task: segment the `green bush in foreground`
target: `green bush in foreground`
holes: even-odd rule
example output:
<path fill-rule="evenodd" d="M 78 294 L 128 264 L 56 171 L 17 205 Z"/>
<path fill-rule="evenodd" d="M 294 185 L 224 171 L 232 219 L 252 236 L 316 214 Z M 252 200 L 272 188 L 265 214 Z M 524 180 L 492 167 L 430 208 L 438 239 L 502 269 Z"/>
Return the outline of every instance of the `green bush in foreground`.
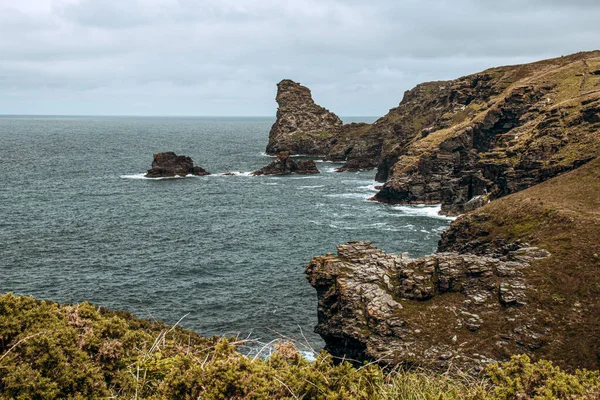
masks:
<path fill-rule="evenodd" d="M 515 357 L 508 363 L 490 366 L 485 377 L 479 380 L 462 376 L 444 376 L 418 372 L 385 372 L 374 364 L 355 369 L 348 363 L 334 364 L 330 356 L 322 352 L 314 363 L 304 360 L 290 343 L 280 343 L 275 353 L 267 359 L 245 357 L 236 351 L 236 343 L 218 337 L 204 338 L 190 331 L 136 318 L 127 313 L 100 309 L 88 303 L 70 306 L 9 294 L 0 296 L 0 399 L 86 399 L 90 398 L 183 399 L 256 399 L 279 398 L 328 399 L 473 399 L 553 398 L 584 399 L 600 397 L 600 380 L 598 372 L 579 371 L 572 376 L 544 361 L 532 364 L 526 356 Z"/>

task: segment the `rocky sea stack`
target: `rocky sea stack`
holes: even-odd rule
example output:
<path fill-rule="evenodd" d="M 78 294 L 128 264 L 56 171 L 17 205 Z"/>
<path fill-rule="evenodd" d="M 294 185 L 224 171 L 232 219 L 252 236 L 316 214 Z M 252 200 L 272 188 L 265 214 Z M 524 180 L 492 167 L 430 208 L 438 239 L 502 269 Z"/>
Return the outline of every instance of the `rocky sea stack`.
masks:
<path fill-rule="evenodd" d="M 210 175 L 210 173 L 200 167 L 195 166 L 191 158 L 183 155 L 179 156 L 172 152 L 161 152 L 153 155 L 152 169 L 149 169 L 145 177 L 151 178 L 172 177 L 179 176 L 183 177 L 189 175 L 194 175 L 199 176 Z"/>
<path fill-rule="evenodd" d="M 259 175 L 277 175 L 300 174 L 319 174 L 320 172 L 313 160 L 304 160 L 294 161 L 291 157 L 288 151 L 277 153 L 277 158 L 268 165 L 259 170 L 252 173 L 252 175 L 258 176 Z"/>
<path fill-rule="evenodd" d="M 269 136 L 269 141 L 266 152 L 273 155 L 282 151 L 288 151 L 292 154 L 325 155 L 330 146 L 330 141 L 335 129 L 342 126 L 342 122 L 338 116 L 315 103 L 312 98 L 311 92 L 308 88 L 290 80 L 286 79 L 279 82 L 276 99 L 278 104 L 277 119 L 271 129 Z"/>

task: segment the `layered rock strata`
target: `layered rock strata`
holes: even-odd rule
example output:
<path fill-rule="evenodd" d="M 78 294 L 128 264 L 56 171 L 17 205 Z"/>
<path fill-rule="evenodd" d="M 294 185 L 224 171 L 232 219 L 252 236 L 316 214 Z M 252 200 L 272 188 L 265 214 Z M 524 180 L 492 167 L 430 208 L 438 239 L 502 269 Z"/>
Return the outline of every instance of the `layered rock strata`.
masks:
<path fill-rule="evenodd" d="M 502 258 L 485 257 L 455 253 L 439 253 L 418 259 L 412 259 L 407 255 L 386 254 L 368 242 L 354 242 L 339 246 L 337 256 L 330 255 L 313 259 L 307 267 L 308 280 L 318 293 L 318 324 L 315 330 L 326 341 L 326 349 L 335 356 L 350 358 L 358 361 L 375 360 L 388 364 L 414 365 L 436 369 L 447 369 L 451 364 L 462 369 L 480 369 L 491 361 L 504 358 L 509 354 L 535 350 L 542 346 L 546 331 L 531 326 L 532 314 L 524 308 L 530 301 L 526 293 L 527 285 L 522 271 L 530 267 L 529 260 L 550 256 L 547 251 L 535 248 L 518 248 Z M 481 336 L 496 336 L 496 344 L 482 346 Z"/>
<path fill-rule="evenodd" d="M 172 152 L 155 153 L 153 156 L 152 168 L 147 171 L 146 177 L 151 178 L 172 177 L 179 176 L 183 177 L 189 175 L 193 175 L 200 176 L 209 175 L 211 174 L 199 166 L 195 166 L 191 158 L 187 156 L 179 156 Z"/>
<path fill-rule="evenodd" d="M 264 175 L 277 175 L 300 174 L 304 175 L 313 174 L 319 174 L 320 172 L 316 166 L 315 162 L 312 160 L 300 160 L 296 161 L 292 159 L 289 152 L 279 152 L 275 160 L 268 165 L 259 170 L 252 173 L 253 176 Z"/>

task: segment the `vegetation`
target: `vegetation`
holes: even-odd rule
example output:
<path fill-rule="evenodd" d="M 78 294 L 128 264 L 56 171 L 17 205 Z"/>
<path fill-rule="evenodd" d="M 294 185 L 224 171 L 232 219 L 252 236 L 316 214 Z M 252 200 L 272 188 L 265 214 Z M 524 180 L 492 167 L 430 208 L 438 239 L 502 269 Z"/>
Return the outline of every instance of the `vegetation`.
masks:
<path fill-rule="evenodd" d="M 522 191 L 491 202 L 487 205 L 456 220 L 444 237 L 456 239 L 448 241 L 452 246 L 442 246 L 441 251 L 471 251 L 483 254 L 487 248 L 496 244 L 518 242 L 545 249 L 551 253 L 551 257 L 532 261 L 531 267 L 522 271 L 532 289 L 528 295 L 532 304 L 536 304 L 538 318 L 545 314 L 543 323 L 553 337 L 544 347 L 546 354 L 539 357 L 553 357 L 569 365 L 591 368 L 597 368 L 600 341 L 597 333 L 600 327 L 600 240 L 600 157 L 583 166 Z"/>
<path fill-rule="evenodd" d="M 527 356 L 515 357 L 508 363 L 490 366 L 482 378 L 467 377 L 459 374 L 433 375 L 425 372 L 385 371 L 377 365 L 366 365 L 358 369 L 345 362 L 335 364 L 329 355 L 321 353 L 314 362 L 307 362 L 290 342 L 281 342 L 275 345 L 276 350 L 268 359 L 244 357 L 235 349 L 242 343 L 216 337 L 205 338 L 176 326 L 169 327 L 161 323 L 138 319 L 127 313 L 106 310 L 87 303 L 72 306 L 7 294 L 0 297 L 0 399 L 81 399 L 85 398 L 184 399 L 263 399 L 267 398 L 342 399 L 434 399 L 591 398 L 600 396 L 600 378 L 598 372 L 580 371 L 570 375 L 546 362 L 531 363 Z"/>

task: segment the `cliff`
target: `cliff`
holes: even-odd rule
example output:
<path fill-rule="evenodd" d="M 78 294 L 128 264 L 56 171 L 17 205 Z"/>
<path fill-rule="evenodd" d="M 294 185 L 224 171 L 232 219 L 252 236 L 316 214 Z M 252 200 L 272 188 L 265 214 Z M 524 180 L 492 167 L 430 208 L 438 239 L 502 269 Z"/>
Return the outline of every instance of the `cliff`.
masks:
<path fill-rule="evenodd" d="M 330 124 L 325 127 L 287 130 L 285 135 L 275 135 L 286 123 L 285 112 L 278 112 L 278 118 L 271 132 L 269 148 L 296 142 L 304 144 L 296 150 L 310 150 L 310 154 L 324 154 L 328 159 L 347 162 L 341 171 L 377 168 L 376 180 L 386 183 L 373 199 L 383 202 L 410 204 L 442 204 L 442 213 L 455 215 L 477 208 L 489 201 L 524 189 L 582 165 L 600 155 L 600 51 L 593 51 L 521 65 L 499 67 L 453 80 L 423 83 L 406 92 L 398 107 L 391 109 L 388 114 L 371 124 Z M 279 101 L 290 96 L 296 100 L 294 108 L 304 101 L 309 109 L 314 103 L 305 96 L 291 95 L 297 91 L 293 85 L 280 83 L 278 94 L 280 109 L 289 103 Z M 319 120 L 308 113 L 294 113 L 294 122 Z"/>
<path fill-rule="evenodd" d="M 511 354 L 525 353 L 534 359 L 545 358 L 571 369 L 600 367 L 600 244 L 597 239 L 600 234 L 600 163 L 598 158 L 584 166 L 530 188 L 497 200 L 457 219 L 443 236 L 437 254 L 414 260 L 404 255 L 386 254 L 365 241 L 338 246 L 338 255 L 315 257 L 306 268 L 309 283 L 316 288 L 319 302 L 317 332 L 325 339 L 327 349 L 336 356 L 394 364 L 422 366 L 442 370 L 452 365 L 480 371 L 488 363 L 509 358 Z"/>
<path fill-rule="evenodd" d="M 380 169 L 378 176 L 387 178 L 383 188 L 375 197 L 378 201 L 395 203 L 442 203 L 442 213 L 457 214 L 474 209 L 489 201 L 524 189 L 587 163 L 600 154 L 600 52 L 588 52 L 529 64 L 495 68 L 450 82 L 446 82 L 432 89 L 448 101 L 444 113 L 432 123 L 425 123 L 421 135 L 392 155 Z"/>

